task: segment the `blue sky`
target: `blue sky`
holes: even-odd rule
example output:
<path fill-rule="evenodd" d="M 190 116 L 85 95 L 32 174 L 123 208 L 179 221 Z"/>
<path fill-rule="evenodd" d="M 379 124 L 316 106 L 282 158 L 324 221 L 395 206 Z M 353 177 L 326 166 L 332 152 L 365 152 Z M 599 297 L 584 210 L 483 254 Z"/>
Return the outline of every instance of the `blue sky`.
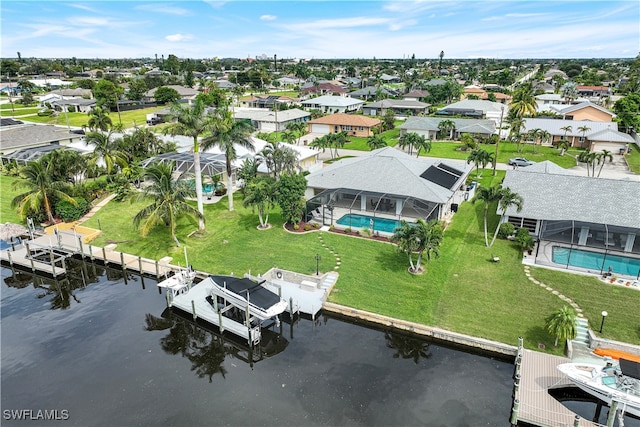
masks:
<path fill-rule="evenodd" d="M 175 55 L 181 58 L 192 58 L 277 56 L 283 58 L 402 58 L 415 54 L 416 58 L 436 58 L 442 49 L 448 58 L 598 58 L 635 57 L 640 51 L 640 2 L 636 0 L 612 1 L 530 1 L 522 0 L 500 1 L 443 0 L 407 1 L 156 1 L 31 1 L 3 0 L 0 4 L 1 24 L 1 57 L 16 57 L 18 50 L 23 57 L 131 58 Z"/>

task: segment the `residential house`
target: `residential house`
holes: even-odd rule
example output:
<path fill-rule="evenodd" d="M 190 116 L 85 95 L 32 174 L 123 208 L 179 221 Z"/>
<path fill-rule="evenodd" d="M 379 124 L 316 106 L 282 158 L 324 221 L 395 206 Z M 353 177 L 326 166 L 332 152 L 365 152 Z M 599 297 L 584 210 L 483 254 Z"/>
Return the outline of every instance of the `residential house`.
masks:
<path fill-rule="evenodd" d="M 422 114 L 428 114 L 430 105 L 419 101 L 402 99 L 404 100 L 386 99 L 363 105 L 363 114 L 371 116 L 384 116 L 387 111 L 390 110 L 397 116 L 414 116 Z"/>
<path fill-rule="evenodd" d="M 28 81 L 38 88 L 43 89 L 55 89 L 69 86 L 74 83 L 67 81 L 63 81 L 57 78 L 43 78 L 41 79 L 29 79 Z"/>
<path fill-rule="evenodd" d="M 429 92 L 425 90 L 421 90 L 417 89 L 418 90 L 413 90 L 403 95 L 403 99 L 408 100 L 412 100 L 424 102 L 429 95 Z"/>
<path fill-rule="evenodd" d="M 367 86 L 367 87 L 350 92 L 349 93 L 349 97 L 365 100 L 369 100 L 378 96 L 388 97 L 395 96 L 395 93 L 383 87 Z"/>
<path fill-rule="evenodd" d="M 300 89 L 299 93 L 301 98 L 307 98 L 311 96 L 318 95 L 330 96 L 337 95 L 345 95 L 348 91 L 348 89 L 338 85 L 331 83 L 308 83 Z"/>
<path fill-rule="evenodd" d="M 615 115 L 616 114 L 607 109 L 591 102 L 587 101 L 581 103 L 569 106 L 559 111 L 559 112 L 565 119 L 581 121 L 583 120 L 605 122 L 611 122 Z"/>
<path fill-rule="evenodd" d="M 179 85 L 168 85 L 164 87 L 167 87 L 176 90 L 180 96 L 182 100 L 188 101 L 190 104 L 200 92 L 198 90 L 191 88 Z M 158 88 L 153 88 L 145 93 L 144 98 L 145 101 L 155 101 L 155 93 Z"/>
<path fill-rule="evenodd" d="M 611 273 L 637 278 L 640 270 L 640 200 L 637 196 L 640 192 L 640 181 L 618 180 L 574 175 L 558 167 L 547 167 L 541 164 L 507 171 L 502 185 L 523 197 L 522 210 L 518 212 L 515 207 L 509 207 L 506 212 L 507 221 L 518 227 L 527 228 L 538 240 L 534 253 L 526 257 L 535 264 L 596 274 L 602 274 L 612 268 Z"/>
<path fill-rule="evenodd" d="M 323 135 L 333 133 L 347 132 L 349 136 L 368 137 L 374 134 L 373 129 L 381 126 L 381 120 L 360 115 L 355 115 L 342 113 L 338 113 L 307 121 L 309 133 L 314 133 Z"/>
<path fill-rule="evenodd" d="M 309 110 L 316 109 L 314 110 L 319 110 L 324 113 L 332 113 L 360 111 L 365 102 L 365 101 L 349 97 L 326 95 L 302 101 L 301 102 L 302 107 Z"/>
<path fill-rule="evenodd" d="M 0 139 L 2 143 L 0 150 L 4 157 L 19 150 L 29 149 L 31 153 L 37 152 L 43 147 L 48 147 L 48 149 L 57 148 L 67 145 L 74 141 L 80 140 L 84 135 L 70 132 L 67 127 L 60 127 L 51 125 L 29 124 L 15 124 L 10 126 L 2 126 L 0 129 Z M 42 149 L 47 151 L 47 148 Z"/>
<path fill-rule="evenodd" d="M 622 150 L 627 151 L 628 145 L 634 143 L 633 139 L 630 135 L 618 131 L 618 126 L 617 122 L 603 122 L 568 120 L 563 120 L 540 118 L 526 118 L 524 121 L 524 126 L 521 132 L 525 133 L 533 129 L 538 129 L 549 132 L 552 144 L 555 144 L 562 140 L 566 137 L 571 146 L 586 148 L 593 152 L 607 150 L 613 153 L 617 154 Z"/>
<path fill-rule="evenodd" d="M 507 103 L 511 100 L 510 96 L 500 92 L 489 92 L 486 90 L 475 85 L 469 85 L 464 88 L 461 96 L 461 100 L 468 99 L 473 99 L 488 100 L 492 93 L 496 100 L 496 102 Z"/>
<path fill-rule="evenodd" d="M 450 120 L 456 125 L 451 135 L 455 139 L 459 139 L 462 134 L 467 133 L 475 136 L 488 137 L 496 133 L 496 126 L 494 120 L 484 119 L 446 118 L 431 117 L 408 117 L 406 121 L 397 127 L 400 129 L 400 135 L 407 133 L 416 133 L 428 139 L 436 139 L 439 131 L 439 125 L 442 121 Z"/>
<path fill-rule="evenodd" d="M 437 115 L 460 116 L 479 119 L 489 119 L 494 121 L 499 126 L 501 121 L 507 116 L 508 108 L 502 103 L 485 100 L 471 100 L 467 99 L 449 105 L 437 111 Z"/>
<path fill-rule="evenodd" d="M 298 109 L 277 110 L 250 108 L 235 108 L 233 112 L 233 116 L 235 120 L 250 120 L 254 127 L 261 132 L 283 132 L 290 123 L 304 122 L 308 122 L 311 116 L 309 112 Z"/>
<path fill-rule="evenodd" d="M 51 100 L 50 105 L 54 108 L 58 107 L 64 111 L 72 111 L 76 112 L 89 113 L 97 104 L 96 99 L 72 98 L 67 99 L 63 99 Z"/>
<path fill-rule="evenodd" d="M 373 151 L 365 155 L 342 159 L 307 176 L 307 207 L 318 222 L 339 227 L 364 227 L 351 223 L 352 214 L 370 216 L 373 224 L 373 217 L 412 221 L 419 217 L 428 220 L 445 218 L 457 210 L 460 203 L 470 197 L 464 182 L 473 168 L 464 161 L 446 159 L 424 158 L 415 158 L 393 147 L 385 147 Z M 392 233 L 393 229 L 386 231 Z"/>
<path fill-rule="evenodd" d="M 274 109 L 276 105 L 292 105 L 298 103 L 299 99 L 286 96 L 270 95 L 256 95 L 242 100 L 242 103 L 248 107 L 253 108 L 261 108 Z"/>

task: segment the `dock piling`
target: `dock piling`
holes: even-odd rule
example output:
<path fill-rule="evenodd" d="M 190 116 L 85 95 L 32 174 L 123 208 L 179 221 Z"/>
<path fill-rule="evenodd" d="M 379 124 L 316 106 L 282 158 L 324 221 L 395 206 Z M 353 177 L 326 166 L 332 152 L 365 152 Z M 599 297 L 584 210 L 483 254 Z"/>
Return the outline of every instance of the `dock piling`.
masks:
<path fill-rule="evenodd" d="M 120 259 L 123 271 L 126 270 L 126 265 L 124 261 L 124 253 L 122 252 L 120 252 Z"/>
<path fill-rule="evenodd" d="M 516 426 L 518 421 L 519 401 L 518 399 L 515 399 L 513 403 L 512 411 L 510 421 L 511 425 L 514 427 Z"/>
<path fill-rule="evenodd" d="M 193 319 L 196 320 L 197 318 L 196 310 L 195 305 L 195 301 L 193 300 L 191 300 L 192 310 Z"/>
<path fill-rule="evenodd" d="M 102 250 L 103 260 L 105 267 L 108 263 L 106 253 L 105 247 L 103 245 Z"/>

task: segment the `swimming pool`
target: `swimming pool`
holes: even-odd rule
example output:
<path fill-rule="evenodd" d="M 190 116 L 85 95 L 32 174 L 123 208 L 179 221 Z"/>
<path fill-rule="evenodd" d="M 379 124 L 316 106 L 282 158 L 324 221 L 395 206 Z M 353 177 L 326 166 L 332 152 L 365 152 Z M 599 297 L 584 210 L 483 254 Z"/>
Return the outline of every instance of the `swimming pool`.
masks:
<path fill-rule="evenodd" d="M 398 226 L 400 226 L 400 221 L 393 219 L 383 218 L 357 214 L 346 214 L 337 220 L 337 224 L 354 228 L 368 228 L 374 231 L 393 233 Z"/>
<path fill-rule="evenodd" d="M 564 247 L 554 246 L 552 249 L 552 261 L 558 264 L 567 265 L 600 271 L 608 271 L 610 266 L 613 273 L 634 276 L 640 275 L 640 259 L 577 249 L 571 249 Z"/>

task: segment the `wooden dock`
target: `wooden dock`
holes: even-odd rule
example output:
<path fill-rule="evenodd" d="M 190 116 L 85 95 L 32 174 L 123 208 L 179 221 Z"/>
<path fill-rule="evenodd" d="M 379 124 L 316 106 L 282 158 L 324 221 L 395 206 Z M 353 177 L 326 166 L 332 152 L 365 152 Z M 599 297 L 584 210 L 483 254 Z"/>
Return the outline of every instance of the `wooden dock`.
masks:
<path fill-rule="evenodd" d="M 116 251 L 116 245 L 109 245 L 102 247 L 92 245 L 84 241 L 85 235 L 71 231 L 60 231 L 53 234 L 47 234 L 24 241 L 20 244 L 0 251 L 0 261 L 4 265 L 29 271 L 42 273 L 56 278 L 66 275 L 65 259 L 69 257 L 78 257 L 100 262 L 104 265 L 116 265 L 123 269 L 160 278 L 165 276 L 170 272 L 179 268 L 169 264 L 172 258 L 168 257 L 158 260 L 152 260 Z"/>
<path fill-rule="evenodd" d="M 571 382 L 555 368 L 560 364 L 571 361 L 566 358 L 547 354 L 530 350 L 520 349 L 521 355 L 520 361 L 516 360 L 516 376 L 514 388 L 514 405 L 512 415 L 512 424 L 525 423 L 531 425 L 547 427 L 595 427 L 601 425 L 588 420 L 582 419 L 563 405 L 548 393 L 549 389 L 571 386 Z"/>

